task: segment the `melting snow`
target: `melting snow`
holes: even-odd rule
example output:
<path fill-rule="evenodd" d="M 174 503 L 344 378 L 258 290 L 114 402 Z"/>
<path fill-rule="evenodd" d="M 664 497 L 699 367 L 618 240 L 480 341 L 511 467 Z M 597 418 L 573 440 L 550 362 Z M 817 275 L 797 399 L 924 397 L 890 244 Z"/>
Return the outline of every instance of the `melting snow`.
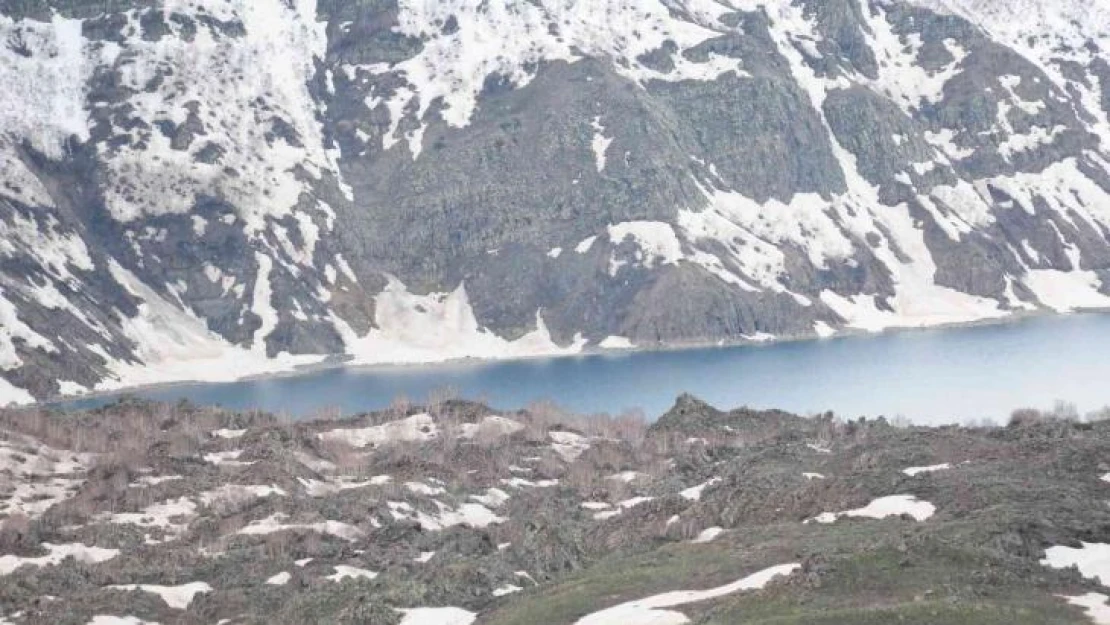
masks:
<path fill-rule="evenodd" d="M 538 63 L 557 60 L 573 62 L 585 55 L 612 58 L 612 68 L 634 80 L 711 80 L 726 72 L 741 72 L 738 60 L 712 54 L 706 63 L 693 63 L 680 53 L 720 34 L 710 28 L 676 17 L 665 2 L 654 0 L 632 3 L 614 1 L 571 3 L 549 0 L 523 4 L 507 0 L 475 3 L 464 0 L 445 0 L 438 2 L 400 1 L 397 32 L 423 40 L 422 50 L 413 57 L 388 68 L 403 76 L 410 86 L 396 90 L 387 104 L 391 128 L 384 143 L 394 143 L 400 115 L 415 100 L 415 116 L 419 122 L 433 102 L 442 98 L 441 116 L 450 126 L 467 126 L 488 76 L 499 74 L 518 87 L 531 81 Z M 671 72 L 659 72 L 648 67 L 639 59 L 643 54 L 661 48 L 666 40 L 676 44 L 680 52 L 670 56 L 675 66 Z M 441 26 L 451 18 L 459 27 L 448 35 Z M 420 147 L 409 145 L 415 154 Z"/>
<path fill-rule="evenodd" d="M 483 528 L 493 524 L 503 523 L 506 519 L 496 515 L 488 508 L 480 504 L 472 503 L 464 503 L 455 510 L 437 500 L 433 500 L 439 511 L 433 515 L 418 510 L 406 502 L 387 502 L 392 516 L 398 520 L 414 520 L 426 531 L 438 531 L 453 526 L 462 525 L 474 528 Z"/>
<path fill-rule="evenodd" d="M 619 481 L 626 483 L 630 483 L 645 475 L 637 471 L 625 471 L 608 476 L 607 479 Z"/>
<path fill-rule="evenodd" d="M 170 500 L 148 506 L 138 513 L 104 513 L 97 518 L 111 523 L 133 525 L 146 529 L 159 529 L 166 535 L 165 541 L 174 540 L 186 531 L 190 522 L 197 516 L 195 503 L 187 497 L 181 497 L 175 500 Z M 154 544 L 159 542 L 147 536 L 147 543 Z"/>
<path fill-rule="evenodd" d="M 843 517 L 857 517 L 879 519 L 894 516 L 909 515 L 917 521 L 925 521 L 933 515 L 936 509 L 934 505 L 928 502 L 918 500 L 914 495 L 894 495 L 876 499 L 863 508 L 835 513 L 823 513 L 811 520 L 821 523 L 832 523 Z"/>
<path fill-rule="evenodd" d="M 495 488 L 488 488 L 486 495 L 470 495 L 471 499 L 483 505 L 493 508 L 499 507 L 509 500 L 510 496 L 502 490 Z"/>
<path fill-rule="evenodd" d="M 229 451 L 213 452 L 204 454 L 203 459 L 210 464 L 232 466 L 248 466 L 255 463 L 255 461 L 239 461 L 238 459 L 242 454 L 244 450 L 231 450 Z"/>
<path fill-rule="evenodd" d="M 599 173 L 605 169 L 606 161 L 606 153 L 614 138 L 604 136 L 604 127 L 600 122 L 600 115 L 593 119 L 591 126 L 594 130 L 594 134 L 591 141 L 591 148 L 594 154 L 596 167 Z"/>
<path fill-rule="evenodd" d="M 398 610 L 403 616 L 400 625 L 469 625 L 476 620 L 478 614 L 456 607 L 420 607 L 422 608 L 404 609 Z"/>
<path fill-rule="evenodd" d="M 364 569 L 345 565 L 334 565 L 335 573 L 326 577 L 329 581 L 338 582 L 347 579 L 366 579 L 371 580 L 377 577 L 378 573 Z"/>
<path fill-rule="evenodd" d="M 475 357 L 480 358 L 504 358 L 545 355 L 563 355 L 579 353 L 587 340 L 579 336 L 568 346 L 558 346 L 553 340 L 539 311 L 536 312 L 536 329 L 511 342 L 480 326 L 471 307 L 464 283 L 450 293 L 411 294 L 405 285 L 390 277 L 385 289 L 375 297 L 375 328 L 361 338 L 341 319 L 333 315 L 332 320 L 345 343 L 347 353 L 352 356 L 351 364 L 404 363 L 428 363 Z"/>
<path fill-rule="evenodd" d="M 1075 565 L 1084 577 L 1093 579 L 1105 586 L 1110 585 L 1110 544 L 1081 542 L 1081 547 L 1075 548 L 1064 546 L 1054 546 L 1046 549 L 1045 557 L 1040 564 L 1053 568 L 1067 568 Z"/>
<path fill-rule="evenodd" d="M 637 246 L 636 261 L 644 267 L 651 268 L 659 265 L 676 264 L 685 257 L 682 246 L 673 227 L 668 223 L 648 221 L 622 222 L 608 227 L 609 238 L 613 245 L 617 245 L 626 240 L 630 240 Z M 610 275 L 614 277 L 625 262 L 611 257 L 609 268 Z"/>
<path fill-rule="evenodd" d="M 157 595 L 172 609 L 186 610 L 196 595 L 212 592 L 213 588 L 205 582 L 193 582 L 176 586 L 168 586 L 144 584 L 131 584 L 110 586 L 110 588 L 122 590 L 137 590 Z"/>
<path fill-rule="evenodd" d="M 269 578 L 265 582 L 265 584 L 270 585 L 284 585 L 288 583 L 291 579 L 291 575 L 289 572 L 283 571 Z"/>
<path fill-rule="evenodd" d="M 85 55 L 81 21 L 54 15 L 49 22 L 26 20 L 15 21 L 5 15 L 0 15 L 0 38 L 11 42 L 22 41 L 29 51 L 27 56 L 17 53 L 13 46 L 0 47 L 0 89 L 7 95 L 0 107 L 0 129 L 14 137 L 27 138 L 36 149 L 53 159 L 63 158 L 65 151 L 65 142 L 72 136 L 83 142 L 89 138 L 88 115 L 85 109 L 85 85 L 93 70 Z M 50 76 L 51 80 L 41 80 L 41 76 Z"/>
<path fill-rule="evenodd" d="M 724 532 L 724 529 L 719 527 L 711 527 L 702 531 L 692 542 L 699 544 L 710 542 Z"/>
<path fill-rule="evenodd" d="M 654 500 L 654 497 L 638 496 L 618 502 L 617 505 L 625 509 L 629 509 L 650 501 Z"/>
<path fill-rule="evenodd" d="M 73 544 L 59 544 L 43 543 L 41 547 L 48 552 L 46 556 L 22 557 L 11 555 L 0 556 L 0 575 L 7 575 L 15 571 L 22 566 L 46 567 L 58 564 L 67 558 L 72 557 L 79 562 L 91 564 L 103 562 L 111 559 L 119 555 L 119 550 L 115 549 L 92 547 L 77 543 Z"/>
<path fill-rule="evenodd" d="M 1084 595 L 1071 597 L 1063 597 L 1069 604 L 1084 608 L 1088 616 L 1095 625 L 1110 625 L 1110 597 L 1104 594 L 1091 592 Z"/>
<path fill-rule="evenodd" d="M 621 349 L 632 349 L 635 347 L 631 340 L 622 336 L 608 336 L 599 343 L 599 347 L 603 349 L 612 349 L 616 350 Z"/>
<path fill-rule="evenodd" d="M 497 588 L 492 591 L 492 595 L 495 597 L 500 597 L 522 591 L 523 589 L 522 587 L 511 584 L 507 584 L 507 585 Z"/>
<path fill-rule="evenodd" d="M 330 478 L 326 481 L 322 481 L 310 478 L 297 478 L 299 483 L 304 487 L 308 495 L 312 497 L 323 497 L 347 490 L 361 488 L 369 486 L 380 486 L 391 482 L 391 477 L 387 475 L 372 476 L 369 480 L 361 481 L 351 477 L 341 476 Z"/>
<path fill-rule="evenodd" d="M 434 439 L 438 436 L 438 429 L 432 417 L 424 412 L 403 419 L 380 425 L 365 428 L 347 429 L 338 429 L 320 433 L 316 436 L 322 441 L 342 441 L 354 447 L 375 447 L 385 444 L 404 442 L 422 442 Z"/>
<path fill-rule="evenodd" d="M 465 423 L 461 425 L 461 437 L 467 439 L 472 439 L 478 436 L 508 436 L 525 428 L 522 424 L 514 420 L 499 416 L 487 416 L 477 423 Z"/>
<path fill-rule="evenodd" d="M 760 571 L 727 585 L 703 591 L 674 591 L 620 604 L 588 615 L 576 621 L 575 625 L 679 625 L 690 622 L 688 618 L 680 612 L 666 609 L 692 603 L 706 601 L 743 591 L 761 589 L 774 579 L 781 576 L 788 576 L 801 567 L 795 563 L 775 566 Z"/>
<path fill-rule="evenodd" d="M 364 532 L 355 526 L 342 522 L 331 520 L 307 524 L 286 524 L 282 522 L 289 517 L 282 513 L 275 513 L 266 518 L 252 521 L 246 526 L 240 529 L 237 533 L 243 535 L 262 535 L 291 530 L 306 530 L 334 536 L 353 543 L 365 536 Z"/>
<path fill-rule="evenodd" d="M 438 495 L 446 493 L 446 491 L 443 487 L 433 486 L 420 482 L 411 481 L 404 484 L 405 488 L 411 492 L 421 495 L 432 496 Z"/>
<path fill-rule="evenodd" d="M 587 438 L 579 434 L 566 431 L 550 431 L 547 436 L 553 441 L 551 447 L 557 453 L 567 462 L 573 462 L 585 451 L 590 447 Z"/>
<path fill-rule="evenodd" d="M 287 496 L 286 491 L 274 485 L 248 485 L 226 484 L 217 489 L 205 492 L 200 495 L 200 500 L 207 506 L 222 502 L 255 498 L 262 498 L 272 496 Z"/>
<path fill-rule="evenodd" d="M 912 477 L 921 474 L 934 472 L 943 470 L 947 470 L 951 468 L 950 463 L 943 463 L 941 464 L 918 467 L 911 467 L 907 468 L 902 471 L 905 475 Z"/>
<path fill-rule="evenodd" d="M 696 501 L 700 500 L 703 492 L 707 488 L 713 486 L 721 482 L 721 478 L 715 477 L 707 481 L 698 485 L 684 490 L 678 494 L 687 500 Z"/>

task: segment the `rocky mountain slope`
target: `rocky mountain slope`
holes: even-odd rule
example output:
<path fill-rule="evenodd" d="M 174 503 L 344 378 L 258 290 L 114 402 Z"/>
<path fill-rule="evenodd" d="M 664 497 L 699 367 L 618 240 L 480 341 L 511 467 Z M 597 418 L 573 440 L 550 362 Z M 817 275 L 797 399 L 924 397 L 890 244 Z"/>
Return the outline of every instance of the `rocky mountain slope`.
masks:
<path fill-rule="evenodd" d="M 1110 492 L 1110 422 L 1081 423 L 1025 418 L 1005 427 L 900 428 L 881 420 L 847 422 L 741 409 L 724 413 L 687 395 L 651 427 L 636 419 L 581 419 L 544 409 L 504 414 L 460 400 L 393 409 L 344 421 L 282 422 L 266 414 L 238 414 L 191 406 L 122 402 L 92 413 L 52 414 L 33 410 L 0 412 L 0 623 L 28 624 L 250 623 L 416 625 L 524 624 L 577 625 L 908 623 L 921 625 L 1109 623 Z"/>
<path fill-rule="evenodd" d="M 576 352 L 584 349 L 769 339 L 996 318 L 1027 311 L 1107 307 L 1110 298 L 1110 8 L 1078 0 L 725 0 L 565 1 L 123 0 L 106 4 L 57 0 L 5 0 L 0 7 L 0 292 L 0 402 L 182 379 L 211 380 L 284 369 L 329 358 L 368 363 Z"/>

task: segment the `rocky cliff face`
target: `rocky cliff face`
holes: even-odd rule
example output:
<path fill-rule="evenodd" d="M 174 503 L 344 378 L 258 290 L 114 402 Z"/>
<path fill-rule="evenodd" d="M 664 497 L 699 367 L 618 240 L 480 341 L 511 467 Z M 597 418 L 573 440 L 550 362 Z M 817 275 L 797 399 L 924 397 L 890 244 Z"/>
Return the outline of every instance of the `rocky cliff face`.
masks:
<path fill-rule="evenodd" d="M 494 357 L 666 343 L 761 340 L 1001 317 L 1022 311 L 1106 307 L 1110 302 L 1110 13 L 1080 1 L 650 0 L 644 2 L 247 0 L 119 1 L 109 5 L 57 0 L 6 0 L 0 8 L 0 303 L 0 401 L 14 401 L 175 379 L 221 379 L 337 357 L 363 362 L 412 362 L 466 356 Z"/>

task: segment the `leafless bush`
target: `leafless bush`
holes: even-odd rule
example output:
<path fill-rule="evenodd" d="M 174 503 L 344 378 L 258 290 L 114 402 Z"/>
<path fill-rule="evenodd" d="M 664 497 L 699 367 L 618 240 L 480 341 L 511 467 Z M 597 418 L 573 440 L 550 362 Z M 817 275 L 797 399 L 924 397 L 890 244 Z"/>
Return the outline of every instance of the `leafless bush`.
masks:
<path fill-rule="evenodd" d="M 1110 405 L 1097 410 L 1090 412 L 1086 415 L 1086 421 L 1094 423 L 1092 422 L 1110 421 Z"/>
<path fill-rule="evenodd" d="M 889 424 L 893 427 L 901 429 L 907 429 L 913 426 L 912 421 L 907 417 L 901 414 L 899 414 L 889 419 Z"/>
<path fill-rule="evenodd" d="M 368 455 L 360 449 L 353 446 L 347 442 L 340 439 L 327 439 L 319 441 L 315 445 L 321 457 L 333 463 L 340 472 L 360 471 L 364 468 Z"/>
<path fill-rule="evenodd" d="M 426 404 L 428 412 L 434 417 L 439 417 L 444 410 L 445 405 L 451 401 L 459 398 L 460 394 L 457 388 L 449 386 L 445 386 L 433 390 L 429 392 Z"/>
<path fill-rule="evenodd" d="M 247 489 L 231 487 L 223 490 L 218 494 L 209 502 L 208 507 L 220 517 L 229 516 L 244 511 L 256 503 L 256 496 Z"/>
<path fill-rule="evenodd" d="M 407 396 L 403 394 L 399 394 L 393 398 L 387 411 L 390 413 L 393 418 L 402 418 L 408 413 L 412 406 L 412 403 Z"/>
<path fill-rule="evenodd" d="M 1036 423 L 1059 422 L 1075 423 L 1080 420 L 1078 409 L 1074 403 L 1062 401 L 1057 401 L 1052 409 L 1047 411 L 1031 408 L 1022 408 L 1015 410 L 1011 413 L 1010 426 L 1032 425 Z"/>
<path fill-rule="evenodd" d="M 338 406 L 333 405 L 331 406 L 322 406 L 307 416 L 309 421 L 336 421 L 343 417 L 343 410 Z M 278 416 L 278 421 L 283 424 L 287 423 L 290 424 L 294 421 L 290 415 L 283 413 Z"/>
<path fill-rule="evenodd" d="M 41 549 L 42 535 L 42 529 L 41 524 L 34 521 L 24 513 L 16 512 L 0 522 L 0 553 L 6 554 L 19 553 L 34 550 Z"/>

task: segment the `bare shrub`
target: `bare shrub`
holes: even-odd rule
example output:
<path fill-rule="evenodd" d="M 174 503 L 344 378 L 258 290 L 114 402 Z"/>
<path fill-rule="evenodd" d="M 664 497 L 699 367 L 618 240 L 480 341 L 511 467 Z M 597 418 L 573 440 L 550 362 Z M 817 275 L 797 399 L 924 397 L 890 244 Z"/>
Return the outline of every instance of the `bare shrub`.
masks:
<path fill-rule="evenodd" d="M 1095 422 L 1110 421 L 1110 405 L 1097 410 L 1090 412 L 1086 415 L 1086 421 L 1091 422 Z"/>
<path fill-rule="evenodd" d="M 1050 411 L 1045 411 L 1034 408 L 1021 408 L 1014 410 L 1011 414 L 1009 425 L 1013 427 L 1039 423 L 1062 422 L 1073 423 L 1078 422 L 1080 418 L 1077 406 L 1073 403 L 1058 400 Z"/>
<path fill-rule="evenodd" d="M 237 514 L 249 508 L 256 503 L 257 497 L 246 488 L 238 488 L 230 487 L 221 491 L 208 503 L 208 507 L 220 517 L 224 517 Z"/>
<path fill-rule="evenodd" d="M 367 454 L 360 449 L 341 439 L 327 439 L 318 441 L 315 445 L 321 457 L 332 462 L 340 472 L 360 471 L 366 466 Z"/>

